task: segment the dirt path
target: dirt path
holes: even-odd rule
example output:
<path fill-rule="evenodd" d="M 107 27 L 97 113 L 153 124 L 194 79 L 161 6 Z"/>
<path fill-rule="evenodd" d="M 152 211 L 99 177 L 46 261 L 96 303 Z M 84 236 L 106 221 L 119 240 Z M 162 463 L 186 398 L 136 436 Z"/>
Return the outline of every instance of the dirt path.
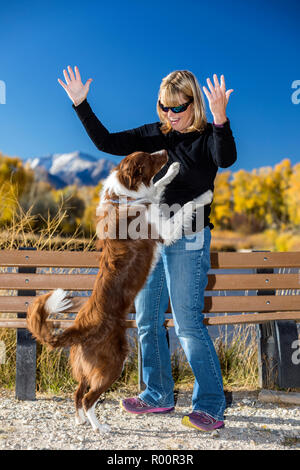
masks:
<path fill-rule="evenodd" d="M 183 390 L 179 392 L 176 409 L 173 413 L 166 415 L 131 415 L 120 409 L 119 398 L 126 396 L 123 392 L 113 392 L 106 397 L 104 403 L 97 404 L 96 413 L 100 420 L 110 425 L 112 431 L 107 434 L 94 433 L 89 425 L 75 426 L 73 401 L 71 395 L 59 396 L 38 394 L 36 402 L 24 402 L 15 400 L 13 392 L 2 390 L 0 394 L 0 449 L 77 449 L 137 450 L 141 449 L 156 450 L 238 449 L 267 450 L 275 449 L 279 450 L 300 449 L 300 409 L 295 405 L 279 405 L 262 403 L 258 401 L 256 392 L 234 393 L 232 405 L 226 409 L 225 428 L 211 433 L 204 433 L 181 426 L 181 419 L 184 414 L 190 412 L 191 391 Z"/>

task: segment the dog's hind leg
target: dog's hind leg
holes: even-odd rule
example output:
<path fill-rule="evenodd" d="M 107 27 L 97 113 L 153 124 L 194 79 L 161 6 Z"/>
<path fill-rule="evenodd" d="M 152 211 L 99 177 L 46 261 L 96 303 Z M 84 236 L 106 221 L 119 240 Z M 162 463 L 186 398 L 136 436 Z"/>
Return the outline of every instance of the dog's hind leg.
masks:
<path fill-rule="evenodd" d="M 103 387 L 100 387 L 96 389 L 92 389 L 84 396 L 83 403 L 85 413 L 94 431 L 106 432 L 110 432 L 110 427 L 106 424 L 100 424 L 95 414 L 95 407 L 98 399 L 103 392 Z M 105 391 L 107 388 L 105 386 Z"/>
<path fill-rule="evenodd" d="M 88 387 L 88 384 L 85 378 L 83 377 L 80 382 L 78 387 L 75 393 L 74 399 L 75 403 L 76 414 L 75 421 L 77 425 L 85 424 L 87 422 L 83 407 L 82 400 L 87 391 Z"/>
<path fill-rule="evenodd" d="M 95 414 L 95 408 L 97 401 L 101 394 L 105 392 L 117 379 L 121 375 L 122 365 L 121 363 L 118 373 L 119 374 L 113 373 L 107 369 L 104 371 L 102 370 L 101 376 L 97 380 L 93 378 L 89 392 L 84 396 L 83 401 L 83 406 L 87 417 L 91 424 L 94 431 L 105 432 L 110 432 L 110 427 L 106 424 L 100 424 Z"/>

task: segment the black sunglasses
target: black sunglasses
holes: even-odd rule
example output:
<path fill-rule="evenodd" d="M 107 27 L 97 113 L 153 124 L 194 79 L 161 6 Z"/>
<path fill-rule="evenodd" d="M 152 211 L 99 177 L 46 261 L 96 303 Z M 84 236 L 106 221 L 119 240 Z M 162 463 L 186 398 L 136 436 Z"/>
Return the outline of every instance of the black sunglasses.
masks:
<path fill-rule="evenodd" d="M 168 112 L 170 108 L 173 113 L 179 113 L 184 112 L 193 101 L 193 98 L 189 98 L 191 99 L 187 102 L 181 105 L 173 107 L 167 107 L 163 106 L 161 102 L 159 100 L 159 105 L 163 112 Z"/>

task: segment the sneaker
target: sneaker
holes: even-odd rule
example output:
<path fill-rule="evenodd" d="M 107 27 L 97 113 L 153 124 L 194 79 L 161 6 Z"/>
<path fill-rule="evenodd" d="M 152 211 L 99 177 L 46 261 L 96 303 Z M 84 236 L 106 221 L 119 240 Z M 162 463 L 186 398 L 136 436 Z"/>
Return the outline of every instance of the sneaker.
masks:
<path fill-rule="evenodd" d="M 204 412 L 198 411 L 194 411 L 186 416 L 182 417 L 182 424 L 186 426 L 194 428 L 199 430 L 208 432 L 224 427 L 224 421 L 214 419 L 214 418 Z"/>
<path fill-rule="evenodd" d="M 157 407 L 149 405 L 146 404 L 143 400 L 138 397 L 133 397 L 135 398 L 130 398 L 122 400 L 121 399 L 120 405 L 121 403 L 122 408 L 128 412 L 137 414 L 148 413 L 168 413 L 174 410 L 174 407 Z"/>

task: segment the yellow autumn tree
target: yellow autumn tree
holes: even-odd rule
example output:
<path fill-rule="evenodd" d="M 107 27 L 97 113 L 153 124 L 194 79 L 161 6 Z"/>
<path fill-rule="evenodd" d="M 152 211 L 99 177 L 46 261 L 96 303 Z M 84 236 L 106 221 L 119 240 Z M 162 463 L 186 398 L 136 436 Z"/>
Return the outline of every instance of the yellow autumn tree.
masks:
<path fill-rule="evenodd" d="M 92 236 L 95 234 L 96 226 L 96 209 L 99 203 L 100 197 L 100 192 L 102 188 L 102 183 L 100 182 L 97 186 L 93 187 L 85 187 L 84 195 L 83 195 L 85 202 L 85 209 L 83 217 L 81 222 L 84 231 L 87 236 Z"/>
<path fill-rule="evenodd" d="M 267 198 L 264 186 L 264 179 L 260 171 L 255 169 L 250 172 L 243 170 L 236 171 L 233 176 L 232 186 L 234 205 L 234 211 L 236 215 L 244 216 L 244 226 L 248 225 L 248 231 L 254 231 L 263 229 L 266 224 L 265 216 L 266 212 L 266 202 Z"/>
<path fill-rule="evenodd" d="M 289 214 L 288 203 L 286 195 L 289 187 L 293 171 L 291 165 L 290 159 L 284 159 L 283 161 L 276 165 L 273 170 L 269 171 L 264 177 L 263 188 L 264 194 L 264 198 L 266 201 L 266 222 L 268 226 L 279 229 L 287 226 L 289 222 Z"/>
<path fill-rule="evenodd" d="M 288 203 L 286 193 L 289 187 L 292 173 L 291 163 L 289 159 L 285 159 L 274 167 L 264 167 L 248 172 L 244 170 L 240 170 L 234 174 L 232 183 L 234 203 L 234 212 L 247 218 L 248 224 L 260 230 L 269 227 L 278 229 L 286 227 L 289 222 L 289 214 Z"/>
<path fill-rule="evenodd" d="M 292 171 L 289 182 L 289 186 L 285 189 L 284 194 L 284 201 L 287 207 L 290 222 L 293 226 L 300 227 L 300 163 L 293 166 Z"/>
<path fill-rule="evenodd" d="M 216 228 L 221 229 L 226 229 L 230 227 L 230 220 L 232 216 L 233 203 L 232 196 L 232 190 L 230 182 L 231 172 L 229 171 L 225 171 L 221 173 L 218 173 L 215 180 L 215 184 L 214 197 L 211 212 L 211 218 L 212 222 Z"/>
<path fill-rule="evenodd" d="M 18 200 L 22 195 L 26 187 L 31 184 L 34 178 L 33 172 L 24 168 L 22 160 L 16 157 L 9 157 L 0 153 L 0 225 L 2 226 L 11 222 L 14 212 L 16 209 L 18 204 Z"/>

